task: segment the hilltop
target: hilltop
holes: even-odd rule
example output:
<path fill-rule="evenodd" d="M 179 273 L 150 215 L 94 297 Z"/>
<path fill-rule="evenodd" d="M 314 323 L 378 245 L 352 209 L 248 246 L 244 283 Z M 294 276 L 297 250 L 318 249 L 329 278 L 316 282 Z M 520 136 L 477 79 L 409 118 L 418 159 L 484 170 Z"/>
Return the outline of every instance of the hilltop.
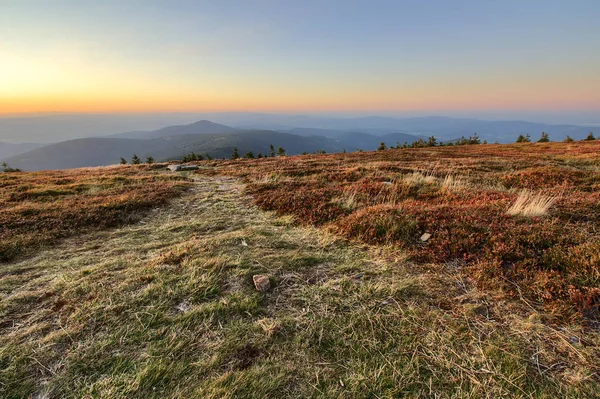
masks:
<path fill-rule="evenodd" d="M 198 162 L 198 172 L 178 174 L 165 171 L 160 164 L 0 175 L 2 259 L 0 279 L 0 397 L 260 398 L 265 397 L 596 397 L 600 395 L 598 290 L 600 142 L 463 146 Z M 253 287 L 252 275 L 268 274 L 272 288 L 263 294 Z M 537 207 L 515 206 L 523 195 Z"/>

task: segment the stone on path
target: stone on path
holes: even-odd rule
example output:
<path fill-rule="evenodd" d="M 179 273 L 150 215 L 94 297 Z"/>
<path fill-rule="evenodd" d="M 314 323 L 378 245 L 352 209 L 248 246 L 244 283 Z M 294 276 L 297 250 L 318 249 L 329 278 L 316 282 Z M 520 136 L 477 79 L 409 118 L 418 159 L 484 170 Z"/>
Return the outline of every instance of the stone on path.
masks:
<path fill-rule="evenodd" d="M 180 171 L 193 170 L 197 170 L 199 166 L 195 165 L 187 165 L 171 164 L 173 165 L 168 165 L 167 168 L 172 171 Z"/>

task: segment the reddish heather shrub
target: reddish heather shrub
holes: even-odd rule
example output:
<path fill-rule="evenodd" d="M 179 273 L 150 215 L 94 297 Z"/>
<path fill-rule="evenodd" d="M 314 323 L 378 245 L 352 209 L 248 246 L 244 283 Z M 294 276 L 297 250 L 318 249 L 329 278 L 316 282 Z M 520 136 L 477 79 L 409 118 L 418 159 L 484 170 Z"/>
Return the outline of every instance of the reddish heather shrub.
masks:
<path fill-rule="evenodd" d="M 153 173 L 143 165 L 139 167 L 97 168 L 25 173 L 20 173 L 13 176 L 0 175 L 0 258 L 0 262 L 10 260 L 21 254 L 31 252 L 42 245 L 51 244 L 57 239 L 69 236 L 82 231 L 110 227 L 131 222 L 139 217 L 140 212 L 164 203 L 169 199 L 180 194 L 187 185 L 183 176 Z"/>
<path fill-rule="evenodd" d="M 503 176 L 502 180 L 505 185 L 510 188 L 516 188 L 536 190 L 543 189 L 554 188 L 558 186 L 563 187 L 568 187 L 581 186 L 583 182 L 589 173 L 588 171 L 575 170 L 553 167 L 543 167 L 519 171 Z"/>
<path fill-rule="evenodd" d="M 249 192 L 254 194 L 256 203 L 264 209 L 275 211 L 280 214 L 292 214 L 298 217 L 301 222 L 308 224 L 321 225 L 348 213 L 340 204 L 330 202 L 335 192 L 327 188 L 316 188 L 312 189 L 304 185 L 298 184 L 288 184 L 286 185 L 279 185 L 275 188 L 269 191 L 265 191 L 264 187 L 256 186 L 249 187 Z"/>

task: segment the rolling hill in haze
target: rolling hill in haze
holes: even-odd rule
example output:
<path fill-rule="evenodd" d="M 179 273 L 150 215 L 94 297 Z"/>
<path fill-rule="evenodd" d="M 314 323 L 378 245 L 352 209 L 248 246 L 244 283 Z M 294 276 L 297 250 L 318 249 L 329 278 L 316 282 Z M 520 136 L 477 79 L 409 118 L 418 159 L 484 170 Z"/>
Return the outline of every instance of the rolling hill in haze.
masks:
<path fill-rule="evenodd" d="M 277 147 L 283 147 L 289 155 L 299 154 L 304 152 L 313 153 L 320 150 L 330 152 L 353 151 L 358 148 L 366 150 L 375 150 L 382 140 L 391 143 L 416 141 L 417 137 L 400 133 L 377 136 L 361 133 L 331 132 L 328 137 L 317 135 L 309 135 L 308 130 L 301 135 L 269 130 L 239 130 L 205 120 L 186 125 L 172 126 L 153 131 L 135 131 L 102 137 L 75 139 L 53 144 L 5 159 L 10 166 L 24 170 L 64 169 L 91 166 L 98 166 L 118 163 L 121 156 L 129 160 L 134 153 L 143 159 L 151 155 L 156 161 L 179 159 L 184 155 L 192 152 L 203 155 L 208 153 L 215 158 L 229 158 L 236 147 L 241 155 L 249 151 L 266 154 L 271 144 Z"/>
<path fill-rule="evenodd" d="M 33 143 L 14 143 L 0 142 L 0 159 L 6 158 L 18 155 L 32 150 L 41 147 L 45 144 Z"/>
<path fill-rule="evenodd" d="M 542 131 L 550 134 L 550 139 L 554 141 L 562 141 L 568 135 L 577 140 L 582 139 L 591 131 L 598 136 L 600 129 L 597 125 L 589 126 L 566 124 L 555 124 L 514 120 L 484 120 L 469 118 L 459 118 L 440 116 L 411 117 L 405 118 L 382 116 L 354 117 L 348 118 L 306 115 L 289 115 L 229 113 L 211 115 L 211 120 L 240 128 L 264 129 L 286 131 L 296 134 L 304 135 L 306 131 L 321 131 L 322 135 L 328 136 L 332 131 L 345 132 L 357 132 L 375 135 L 383 135 L 391 133 L 402 133 L 419 136 L 434 136 L 440 141 L 454 140 L 463 136 L 467 137 L 476 133 L 482 138 L 490 142 L 511 143 L 521 134 L 528 134 L 533 138 L 538 138 Z"/>
<path fill-rule="evenodd" d="M 52 143 L 79 138 L 107 136 L 125 138 L 152 138 L 168 136 L 169 132 L 159 132 L 155 129 L 166 126 L 173 127 L 176 134 L 196 134 L 196 131 L 177 133 L 182 126 L 189 126 L 196 121 L 209 120 L 233 130 L 273 130 L 300 135 L 339 136 L 340 133 L 357 132 L 378 135 L 393 133 L 402 133 L 420 136 L 435 135 L 438 140 L 451 140 L 476 133 L 489 142 L 509 143 L 514 141 L 519 134 L 530 134 L 532 138 L 537 138 L 542 131 L 549 133 L 551 140 L 560 141 L 568 135 L 575 139 L 582 139 L 591 131 L 600 136 L 599 114 L 592 112 L 582 116 L 575 115 L 569 118 L 554 118 L 550 115 L 541 115 L 536 118 L 545 123 L 516 120 L 488 120 L 439 116 L 407 117 L 378 116 L 358 117 L 339 117 L 319 115 L 298 115 L 240 112 L 214 112 L 212 113 L 163 113 L 141 114 L 58 114 L 27 116 L 0 117 L 0 141 L 11 142 L 19 142 Z M 223 133 L 222 127 L 200 122 L 198 128 L 204 128 L 204 133 Z M 591 122 L 587 125 L 570 124 L 565 121 Z M 560 123 L 550 123 L 546 121 L 560 121 Z"/>
<path fill-rule="evenodd" d="M 237 129 L 231 127 L 219 124 L 206 120 L 203 120 L 186 125 L 180 125 L 170 126 L 156 130 L 150 131 L 135 131 L 116 134 L 109 137 L 140 139 L 149 139 L 181 135 L 206 134 L 216 134 L 233 132 Z"/>

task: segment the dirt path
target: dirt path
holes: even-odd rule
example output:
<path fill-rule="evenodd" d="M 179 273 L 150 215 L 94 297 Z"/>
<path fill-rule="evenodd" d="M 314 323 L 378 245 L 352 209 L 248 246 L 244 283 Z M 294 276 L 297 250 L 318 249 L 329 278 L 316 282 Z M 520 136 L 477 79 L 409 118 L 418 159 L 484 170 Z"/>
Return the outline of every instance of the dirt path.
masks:
<path fill-rule="evenodd" d="M 585 337 L 576 327 L 559 330 L 545 326 L 533 315 L 506 315 L 458 275 L 435 267 L 417 271 L 389 252 L 379 253 L 343 243 L 319 230 L 294 226 L 290 220 L 259 211 L 249 200 L 236 180 L 223 177 L 198 177 L 195 185 L 183 196 L 164 208 L 156 209 L 135 225 L 73 238 L 34 257 L 3 267 L 0 283 L 0 397 L 210 398 L 319 397 L 591 397 L 599 393 L 595 360 L 598 337 Z M 273 288 L 266 294 L 257 293 L 252 284 L 252 274 L 269 274 Z"/>

